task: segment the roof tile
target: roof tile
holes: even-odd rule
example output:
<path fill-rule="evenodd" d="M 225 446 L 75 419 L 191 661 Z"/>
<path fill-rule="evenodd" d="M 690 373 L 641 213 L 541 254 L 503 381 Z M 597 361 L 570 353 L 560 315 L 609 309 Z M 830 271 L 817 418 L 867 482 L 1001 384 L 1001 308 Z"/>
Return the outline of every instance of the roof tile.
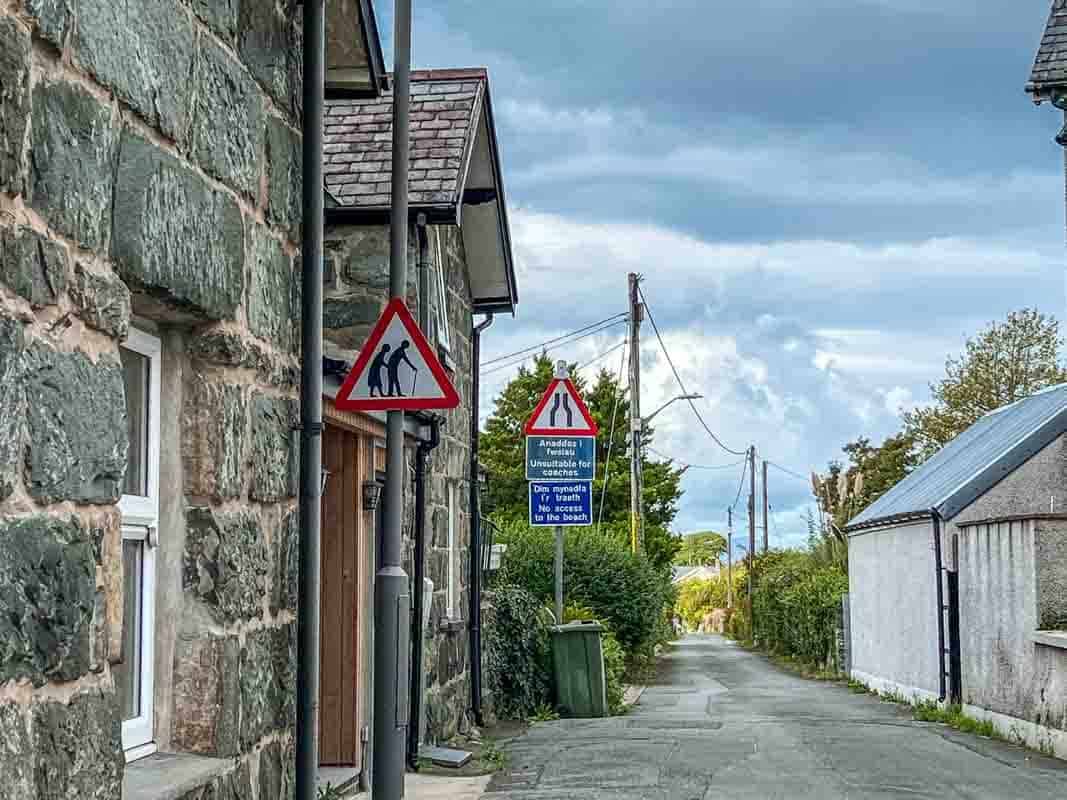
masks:
<path fill-rule="evenodd" d="M 1053 0 L 1048 22 L 1035 60 L 1026 90 L 1038 96 L 1051 88 L 1067 87 L 1067 0 Z"/>

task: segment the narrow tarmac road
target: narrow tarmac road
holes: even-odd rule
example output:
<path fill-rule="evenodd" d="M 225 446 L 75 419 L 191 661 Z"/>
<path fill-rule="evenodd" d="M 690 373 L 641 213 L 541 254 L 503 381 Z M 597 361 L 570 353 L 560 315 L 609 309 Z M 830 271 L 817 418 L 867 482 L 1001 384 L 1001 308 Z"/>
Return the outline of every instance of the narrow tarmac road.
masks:
<path fill-rule="evenodd" d="M 914 722 L 906 709 L 870 696 L 853 694 L 841 686 L 805 680 L 784 672 L 719 636 L 688 636 L 671 649 L 657 684 L 649 687 L 636 708 L 626 716 L 602 720 L 568 720 L 537 724 L 509 745 L 510 767 L 492 779 L 483 800 L 665 800 L 758 799 L 819 800 L 882 798 L 995 800 L 1067 798 L 1067 764 L 1009 745 L 959 733 L 940 725 Z"/>

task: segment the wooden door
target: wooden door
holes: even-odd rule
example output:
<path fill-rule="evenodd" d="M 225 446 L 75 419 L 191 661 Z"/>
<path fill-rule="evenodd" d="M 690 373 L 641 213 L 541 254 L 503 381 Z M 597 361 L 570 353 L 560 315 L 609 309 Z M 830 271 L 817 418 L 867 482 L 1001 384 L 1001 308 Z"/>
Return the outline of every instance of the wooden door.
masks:
<path fill-rule="evenodd" d="M 329 473 L 322 502 L 321 579 L 320 694 L 319 727 L 321 764 L 361 768 L 358 726 L 358 696 L 359 594 L 360 590 L 359 549 L 362 514 L 360 470 L 361 466 L 360 440 L 356 434 L 327 425 L 323 437 L 323 466 Z"/>

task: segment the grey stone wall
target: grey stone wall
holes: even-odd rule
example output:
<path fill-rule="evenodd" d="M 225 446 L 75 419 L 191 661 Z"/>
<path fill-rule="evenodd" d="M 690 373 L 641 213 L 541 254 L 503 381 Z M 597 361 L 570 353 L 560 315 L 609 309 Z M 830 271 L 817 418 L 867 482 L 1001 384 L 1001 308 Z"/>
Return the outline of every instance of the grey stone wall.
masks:
<path fill-rule="evenodd" d="M 299 249 L 301 40 L 290 3 L 187 0 L 142 0 L 138 2 L 9 0 L 0 4 L 0 741 L 0 797 L 73 797 L 119 800 L 124 766 L 112 669 L 121 657 L 123 567 L 118 501 L 127 464 L 126 411 L 118 349 L 132 325 L 150 328 L 185 351 L 164 350 L 164 359 L 181 360 L 180 379 L 163 386 L 167 407 L 181 410 L 165 423 L 167 453 L 180 455 L 180 468 L 163 487 L 159 562 L 176 565 L 158 590 L 159 653 L 173 655 L 156 663 L 157 740 L 166 748 L 234 758 L 234 771 L 200 794 L 276 800 L 291 793 L 294 635 L 292 443 L 299 339 L 294 261 Z"/>
<path fill-rule="evenodd" d="M 460 229 L 438 225 L 430 230 L 431 262 L 437 259 L 436 237 L 440 237 L 440 252 L 444 263 L 450 336 L 450 356 L 455 367 L 452 378 L 462 402 L 456 409 L 446 412 L 441 432 L 441 443 L 432 453 L 427 467 L 426 550 L 425 574 L 434 584 L 424 648 L 426 735 L 428 741 L 445 741 L 467 727 L 470 702 L 469 665 L 469 597 L 467 590 L 470 560 L 469 476 L 472 308 L 466 261 Z M 352 361 L 388 301 L 389 228 L 337 226 L 326 230 L 326 280 L 324 322 L 327 354 Z M 456 491 L 456 559 L 457 599 L 454 619 L 447 619 L 448 531 L 448 491 Z M 414 487 L 405 486 L 405 570 L 413 576 Z M 409 235 L 408 308 L 419 309 L 418 254 L 414 227 Z"/>

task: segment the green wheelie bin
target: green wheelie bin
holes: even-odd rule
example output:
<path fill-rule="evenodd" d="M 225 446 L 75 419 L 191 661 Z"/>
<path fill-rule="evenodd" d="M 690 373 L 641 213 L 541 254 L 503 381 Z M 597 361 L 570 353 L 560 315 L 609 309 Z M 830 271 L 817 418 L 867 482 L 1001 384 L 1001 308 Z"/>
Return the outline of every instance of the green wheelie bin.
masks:
<path fill-rule="evenodd" d="M 609 715 L 606 694 L 606 681 L 601 638 L 604 628 L 596 621 L 577 621 L 551 628 L 553 658 L 556 688 L 557 707 L 563 716 L 579 718 L 605 717 Z"/>

